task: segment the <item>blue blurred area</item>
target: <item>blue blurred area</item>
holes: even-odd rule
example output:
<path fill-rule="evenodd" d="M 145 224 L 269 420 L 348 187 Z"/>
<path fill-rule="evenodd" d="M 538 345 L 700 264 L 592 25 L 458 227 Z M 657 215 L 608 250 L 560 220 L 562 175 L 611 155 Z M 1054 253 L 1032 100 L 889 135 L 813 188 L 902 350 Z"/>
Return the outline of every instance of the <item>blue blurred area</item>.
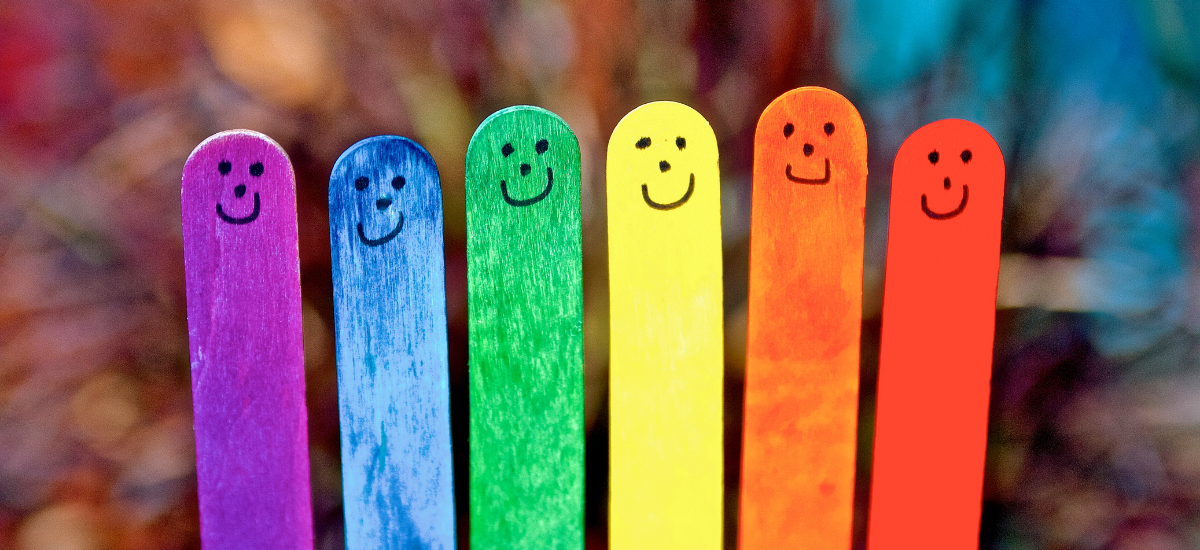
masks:
<path fill-rule="evenodd" d="M 838 31 L 833 55 L 849 89 L 860 97 L 865 111 L 884 117 L 903 112 L 886 123 L 901 126 L 874 143 L 875 158 L 887 160 L 907 131 L 939 118 L 954 117 L 975 120 L 990 130 L 1005 150 L 1010 175 L 1005 251 L 1080 257 L 1091 261 L 1074 288 L 1081 295 L 1077 309 L 1089 312 L 1090 337 L 1098 352 L 1111 357 L 1131 357 L 1143 354 L 1184 325 L 1187 210 L 1183 198 L 1182 171 L 1195 138 L 1194 92 L 1169 79 L 1137 20 L 1134 7 L 1123 0 L 972 3 L 942 0 L 935 2 L 836 2 Z M 887 169 L 873 171 L 877 182 L 886 183 Z M 1057 250 L 1042 249 L 1051 240 Z"/>

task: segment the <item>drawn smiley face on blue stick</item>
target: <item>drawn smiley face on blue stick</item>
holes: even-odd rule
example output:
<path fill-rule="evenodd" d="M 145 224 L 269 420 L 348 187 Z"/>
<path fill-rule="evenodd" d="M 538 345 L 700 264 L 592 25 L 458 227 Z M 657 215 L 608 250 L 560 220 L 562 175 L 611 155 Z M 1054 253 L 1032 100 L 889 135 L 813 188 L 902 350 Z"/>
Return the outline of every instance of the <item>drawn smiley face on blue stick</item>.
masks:
<path fill-rule="evenodd" d="M 399 136 L 377 136 L 360 141 L 345 151 L 332 168 L 329 189 L 329 219 L 343 483 L 348 497 L 345 504 L 346 545 L 352 548 L 453 548 L 455 532 L 450 441 L 442 197 L 437 168 L 431 156 L 417 143 Z"/>
<path fill-rule="evenodd" d="M 431 217 L 431 205 L 436 205 L 436 215 L 440 217 L 440 188 L 436 166 L 430 156 L 421 146 L 406 138 L 395 136 L 377 136 L 359 142 L 345 151 L 335 164 L 331 177 L 329 192 L 331 232 L 336 242 L 339 232 L 346 232 L 345 236 L 368 248 L 381 247 L 391 242 L 403 233 L 406 227 Z"/>

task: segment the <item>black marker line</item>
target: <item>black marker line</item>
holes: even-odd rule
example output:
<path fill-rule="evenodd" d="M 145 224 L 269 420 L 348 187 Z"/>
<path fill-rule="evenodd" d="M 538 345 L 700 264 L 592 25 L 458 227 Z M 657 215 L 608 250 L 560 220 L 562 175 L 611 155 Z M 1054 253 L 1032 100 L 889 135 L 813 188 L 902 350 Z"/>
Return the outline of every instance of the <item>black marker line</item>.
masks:
<path fill-rule="evenodd" d="M 547 184 L 543 191 L 533 198 L 522 200 L 514 199 L 509 195 L 505 181 L 501 180 L 500 184 L 503 198 L 509 204 L 513 206 L 520 207 L 529 206 L 541 201 L 546 198 L 552 189 L 553 181 L 552 168 L 547 167 Z"/>
<path fill-rule="evenodd" d="M 825 160 L 825 173 L 823 178 L 817 179 L 802 178 L 793 176 L 791 163 L 786 166 L 785 175 L 791 181 L 804 184 L 817 185 L 822 185 L 828 183 L 831 178 L 831 169 L 828 157 Z"/>
<path fill-rule="evenodd" d="M 921 198 L 921 207 L 925 214 L 932 219 L 939 220 L 945 220 L 955 217 L 963 212 L 968 202 L 968 186 L 963 184 L 963 192 L 961 201 L 958 207 L 952 211 L 947 213 L 939 213 L 931 211 L 927 205 L 927 197 L 924 193 Z"/>
<path fill-rule="evenodd" d="M 254 205 L 253 212 L 248 216 L 240 218 L 235 218 L 227 215 L 219 202 L 216 206 L 216 211 L 220 219 L 228 223 L 236 225 L 244 225 L 252 222 L 260 215 L 260 200 L 259 195 L 256 191 L 254 194 Z"/>
<path fill-rule="evenodd" d="M 397 225 L 391 232 L 384 236 L 377 239 L 370 239 L 366 237 L 363 229 L 363 225 L 360 221 L 357 225 L 357 232 L 361 242 L 368 247 L 374 247 L 382 245 L 392 240 L 399 234 L 402 229 L 404 221 L 404 217 L 402 213 Z"/>
<path fill-rule="evenodd" d="M 694 172 L 690 176 L 688 189 L 682 198 L 674 202 L 665 204 L 656 202 L 649 198 L 648 189 L 647 184 L 642 184 L 642 194 L 645 202 L 651 207 L 658 210 L 669 210 L 677 208 L 681 206 L 689 200 L 694 190 Z"/>

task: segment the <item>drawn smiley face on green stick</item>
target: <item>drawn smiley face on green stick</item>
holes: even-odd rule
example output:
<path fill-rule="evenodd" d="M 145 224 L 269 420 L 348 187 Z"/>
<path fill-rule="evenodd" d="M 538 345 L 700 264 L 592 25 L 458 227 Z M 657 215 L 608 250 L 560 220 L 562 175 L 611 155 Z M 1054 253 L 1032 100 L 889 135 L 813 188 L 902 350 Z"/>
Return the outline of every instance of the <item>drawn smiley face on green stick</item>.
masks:
<path fill-rule="evenodd" d="M 533 206 L 552 198 L 557 186 L 578 186 L 579 152 L 577 139 L 562 119 L 546 110 L 530 106 L 517 106 L 498 111 L 481 124 L 470 144 L 468 151 L 468 194 L 475 192 L 483 193 L 482 200 L 500 199 L 508 206 L 520 208 Z"/>
<path fill-rule="evenodd" d="M 580 154 L 577 139 L 563 120 L 545 109 L 520 105 L 498 111 L 481 124 L 468 147 L 466 178 L 468 333 L 470 398 L 470 538 L 473 549 L 568 548 L 583 543 L 583 408 L 582 267 L 580 200 Z"/>

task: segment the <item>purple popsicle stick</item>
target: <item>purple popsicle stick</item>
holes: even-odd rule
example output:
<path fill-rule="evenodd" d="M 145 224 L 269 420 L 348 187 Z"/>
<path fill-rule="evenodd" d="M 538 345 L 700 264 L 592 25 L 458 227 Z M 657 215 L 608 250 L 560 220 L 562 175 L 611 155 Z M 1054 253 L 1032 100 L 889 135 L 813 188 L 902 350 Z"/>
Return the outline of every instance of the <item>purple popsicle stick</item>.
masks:
<path fill-rule="evenodd" d="M 182 182 L 182 216 L 202 547 L 208 550 L 235 549 L 313 549 L 313 539 L 302 341 L 295 180 L 289 160 L 278 144 L 262 134 L 244 130 L 217 133 L 196 147 L 184 166 Z"/>

